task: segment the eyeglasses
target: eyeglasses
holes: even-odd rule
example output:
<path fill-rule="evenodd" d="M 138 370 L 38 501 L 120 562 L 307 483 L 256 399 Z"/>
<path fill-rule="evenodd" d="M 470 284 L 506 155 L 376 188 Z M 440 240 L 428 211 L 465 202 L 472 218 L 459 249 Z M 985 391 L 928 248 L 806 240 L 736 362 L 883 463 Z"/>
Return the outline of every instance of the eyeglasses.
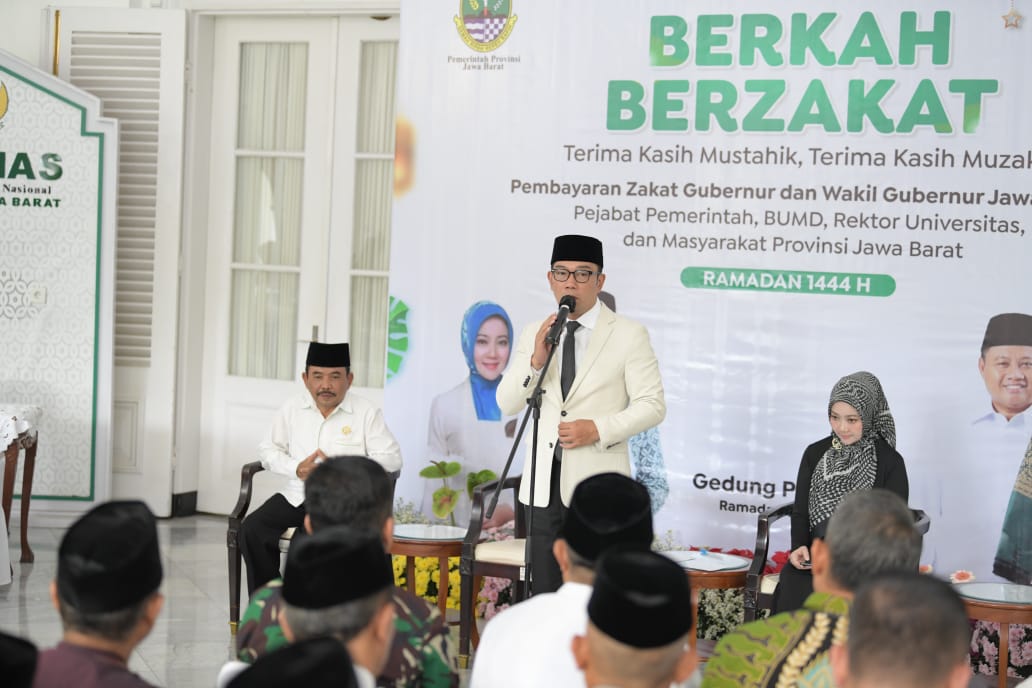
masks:
<path fill-rule="evenodd" d="M 594 275 L 599 272 L 585 269 L 578 269 L 571 272 L 564 268 L 554 268 L 550 271 L 554 279 L 560 282 L 566 282 L 572 274 L 577 283 L 586 283 Z"/>

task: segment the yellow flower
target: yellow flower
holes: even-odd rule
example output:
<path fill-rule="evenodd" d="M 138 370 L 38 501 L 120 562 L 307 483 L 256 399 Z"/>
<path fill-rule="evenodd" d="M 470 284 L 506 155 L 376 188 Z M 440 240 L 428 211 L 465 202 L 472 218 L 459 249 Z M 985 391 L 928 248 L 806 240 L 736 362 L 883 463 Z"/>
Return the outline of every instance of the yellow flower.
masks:
<path fill-rule="evenodd" d="M 415 573 L 415 592 L 432 604 L 437 604 L 437 594 L 440 583 L 440 573 L 438 569 L 438 559 L 428 557 L 416 557 L 414 565 Z M 451 609 L 459 609 L 461 586 L 461 577 L 459 571 L 460 557 L 449 558 L 447 607 Z M 405 558 L 400 556 L 395 556 L 392 560 L 396 584 L 403 587 L 406 583 Z"/>
<path fill-rule="evenodd" d="M 405 574 L 406 574 L 405 561 L 405 557 L 401 556 L 392 556 L 392 565 L 395 583 L 398 587 L 404 587 L 406 583 Z"/>
<path fill-rule="evenodd" d="M 416 583 L 416 590 L 417 594 L 424 595 L 426 594 L 427 589 L 430 579 L 430 574 L 425 571 L 417 571 L 415 575 Z"/>

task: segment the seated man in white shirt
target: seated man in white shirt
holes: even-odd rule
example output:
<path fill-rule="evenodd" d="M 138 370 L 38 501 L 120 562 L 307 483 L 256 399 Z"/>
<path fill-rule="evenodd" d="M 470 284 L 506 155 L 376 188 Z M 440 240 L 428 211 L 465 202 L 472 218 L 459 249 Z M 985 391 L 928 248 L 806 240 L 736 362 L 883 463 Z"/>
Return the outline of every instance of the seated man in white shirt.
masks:
<path fill-rule="evenodd" d="M 588 606 L 589 620 L 585 634 L 574 637 L 571 648 L 577 663 L 584 673 L 584 684 L 589 688 L 608 686 L 624 688 L 667 688 L 686 679 L 698 664 L 695 650 L 689 648 L 689 633 L 693 629 L 688 578 L 681 567 L 666 557 L 653 552 L 615 548 L 603 555 L 597 566 L 595 583 Z"/>
<path fill-rule="evenodd" d="M 587 619 L 587 604 L 595 578 L 594 564 L 604 550 L 617 544 L 648 551 L 653 538 L 652 515 L 647 489 L 633 479 L 617 473 L 603 473 L 586 478 L 576 487 L 553 549 L 564 582 L 557 592 L 537 594 L 494 617 L 486 627 L 475 656 L 470 683 L 471 688 L 493 688 L 583 685 L 583 678 L 569 651 L 571 639 L 584 630 Z"/>
<path fill-rule="evenodd" d="M 353 380 L 348 343 L 328 344 L 311 342 L 307 355 L 305 372 L 301 376 L 307 390 L 289 400 L 274 418 L 268 437 L 259 445 L 259 457 L 265 469 L 291 477 L 286 487 L 245 518 L 239 532 L 239 547 L 247 567 L 248 595 L 279 575 L 280 554 L 278 542 L 282 531 L 292 527 L 300 529 L 304 519 L 304 481 L 315 467 L 329 456 L 352 455 L 368 456 L 389 472 L 400 471 L 402 463 L 399 445 L 385 423 L 381 410 L 364 398 L 348 392 Z"/>

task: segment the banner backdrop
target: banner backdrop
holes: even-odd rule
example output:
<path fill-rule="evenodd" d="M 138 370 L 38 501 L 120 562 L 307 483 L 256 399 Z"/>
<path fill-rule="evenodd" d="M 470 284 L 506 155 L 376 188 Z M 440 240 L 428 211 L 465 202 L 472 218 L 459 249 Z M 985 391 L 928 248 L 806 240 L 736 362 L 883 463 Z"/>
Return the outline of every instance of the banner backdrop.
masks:
<path fill-rule="evenodd" d="M 478 368 L 464 340 L 493 320 L 470 306 L 482 300 L 502 306 L 512 323 L 510 338 L 556 311 L 546 279 L 553 236 L 566 233 L 594 234 L 604 242 L 606 285 L 619 313 L 646 324 L 661 366 L 669 412 L 650 441 L 649 474 L 661 459 L 669 492 L 656 516 L 657 534 L 681 546 L 753 547 L 757 511 L 792 500 L 803 448 L 828 434 L 828 394 L 840 376 L 866 369 L 880 378 L 893 413 L 910 480 L 910 504 L 932 516 L 924 560 L 944 575 L 963 568 L 989 579 L 1004 517 L 1032 429 L 1029 413 L 1010 412 L 1032 404 L 1032 346 L 980 367 L 980 350 L 989 318 L 1000 313 L 1031 313 L 1032 131 L 1027 124 L 1032 41 L 1003 1 L 927 2 L 914 12 L 887 0 L 852 4 L 821 2 L 557 2 L 506 0 L 404 3 L 398 93 L 398 131 L 391 275 L 393 354 L 385 407 L 406 459 L 398 495 L 429 514 L 434 492 L 443 487 L 464 492 L 468 474 L 502 467 L 508 418 L 493 419 L 488 396 L 509 349 Z M 442 458 L 462 465 L 456 477 L 423 478 L 419 470 Z"/>
<path fill-rule="evenodd" d="M 33 498 L 69 503 L 66 512 L 85 509 L 80 503 L 106 500 L 110 495 L 113 329 L 118 122 L 101 116 L 100 100 L 0 49 L 0 259 L 0 331 L 4 336 L 0 357 L 0 404 L 42 406 Z"/>

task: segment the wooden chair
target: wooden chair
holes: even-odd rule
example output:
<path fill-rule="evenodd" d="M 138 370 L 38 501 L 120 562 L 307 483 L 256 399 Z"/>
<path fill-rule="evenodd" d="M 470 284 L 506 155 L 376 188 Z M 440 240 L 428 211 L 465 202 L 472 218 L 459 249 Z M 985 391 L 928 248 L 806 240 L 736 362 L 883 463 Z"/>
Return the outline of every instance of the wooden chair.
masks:
<path fill-rule="evenodd" d="M 242 560 L 238 542 L 240 526 L 248 511 L 252 497 L 254 475 L 265 469 L 259 460 L 244 465 L 241 470 L 241 479 L 238 500 L 228 517 L 227 543 L 229 582 L 229 620 L 231 631 L 236 632 L 240 614 L 240 598 L 242 567 Z M 280 551 L 285 552 L 289 546 L 290 539 L 293 535 L 293 528 L 283 534 L 280 539 Z"/>
<path fill-rule="evenodd" d="M 229 620 L 231 632 L 235 634 L 238 626 L 240 614 L 240 598 L 242 567 L 242 559 L 238 539 L 241 524 L 248 511 L 252 497 L 254 476 L 265 468 L 259 460 L 244 465 L 241 470 L 241 479 L 238 499 L 228 518 L 227 542 L 229 590 Z M 286 553 L 294 534 L 295 528 L 289 528 L 280 536 L 279 549 L 281 553 Z M 393 486 L 400 474 L 400 470 L 389 474 Z"/>
<path fill-rule="evenodd" d="M 757 533 L 753 559 L 746 578 L 746 587 L 744 593 L 744 622 L 750 622 L 757 618 L 761 610 L 772 610 L 774 592 L 779 582 L 780 574 L 764 574 L 770 552 L 770 537 L 771 525 L 777 520 L 792 515 L 793 502 L 789 502 L 760 513 L 757 518 Z M 924 510 L 912 510 L 917 530 L 923 537 L 930 529 L 930 519 Z"/>
<path fill-rule="evenodd" d="M 480 542 L 486 501 L 489 500 L 498 483 L 494 481 L 480 485 L 474 490 L 469 525 L 464 541 L 460 561 L 460 605 L 459 668 L 466 669 L 469 665 L 471 639 L 475 645 L 479 640 L 474 620 L 476 600 L 484 575 L 507 578 L 513 581 L 513 604 L 527 598 L 527 589 L 525 577 L 525 558 L 526 536 L 525 508 L 517 499 L 521 476 L 508 477 L 503 484 L 503 493 L 511 490 L 515 507 L 515 539 L 502 541 Z"/>
<path fill-rule="evenodd" d="M 757 533 L 753 559 L 746 578 L 746 587 L 744 593 L 744 621 L 748 622 L 756 619 L 760 609 L 772 609 L 773 593 L 778 584 L 779 574 L 764 574 L 769 554 L 771 525 L 777 520 L 791 515 L 793 503 L 789 502 L 760 513 L 757 519 Z"/>

